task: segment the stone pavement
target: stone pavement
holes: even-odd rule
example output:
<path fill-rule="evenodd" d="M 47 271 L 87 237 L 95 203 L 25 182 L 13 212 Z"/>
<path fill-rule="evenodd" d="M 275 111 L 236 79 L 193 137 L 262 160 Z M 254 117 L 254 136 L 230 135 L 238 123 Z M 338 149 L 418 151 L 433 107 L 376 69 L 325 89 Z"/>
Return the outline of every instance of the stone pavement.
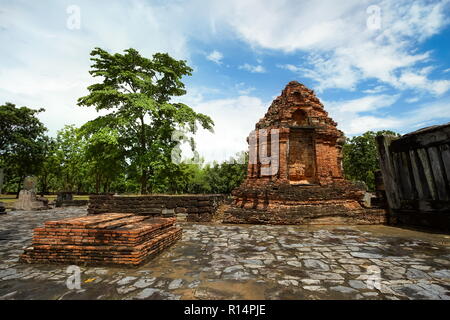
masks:
<path fill-rule="evenodd" d="M 184 229 L 182 240 L 143 266 L 137 268 L 81 267 L 81 289 L 68 289 L 66 282 L 71 273 L 67 273 L 67 266 L 57 265 L 32 265 L 17 263 L 23 248 L 31 244 L 32 230 L 46 221 L 86 214 L 86 208 L 69 208 L 33 212 L 13 212 L 0 216 L 0 299 L 446 299 L 450 299 L 450 236 L 420 232 L 384 226 L 313 226 L 276 226 L 179 223 Z"/>

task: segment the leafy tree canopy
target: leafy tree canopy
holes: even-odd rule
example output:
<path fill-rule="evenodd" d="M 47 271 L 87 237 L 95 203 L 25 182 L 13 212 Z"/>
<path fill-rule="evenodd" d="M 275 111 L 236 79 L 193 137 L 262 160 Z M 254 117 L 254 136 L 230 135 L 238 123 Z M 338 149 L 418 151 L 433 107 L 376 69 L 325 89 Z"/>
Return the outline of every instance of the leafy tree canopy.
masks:
<path fill-rule="evenodd" d="M 0 167 L 6 168 L 5 175 L 9 181 L 14 180 L 19 186 L 25 176 L 39 173 L 41 163 L 44 161 L 45 146 L 46 142 L 45 136 L 46 128 L 37 117 L 37 114 L 46 110 L 41 108 L 37 110 L 26 107 L 17 107 L 11 103 L 6 103 L 0 106 Z"/>
<path fill-rule="evenodd" d="M 141 193 L 146 193 L 150 190 L 147 185 L 150 177 L 167 170 L 171 163 L 171 152 L 178 142 L 172 138 L 175 131 L 180 130 L 187 134 L 196 132 L 198 123 L 204 128 L 212 130 L 213 122 L 208 116 L 195 112 L 188 106 L 182 103 L 170 103 L 171 97 L 180 96 L 186 93 L 184 85 L 181 80 L 183 76 L 191 75 L 192 69 L 183 61 L 176 60 L 165 53 L 155 53 L 151 59 L 143 57 L 134 49 L 128 49 L 122 54 L 111 54 L 100 48 L 95 48 L 91 53 L 93 63 L 90 72 L 94 77 L 98 77 L 102 81 L 88 87 L 89 94 L 77 100 L 79 106 L 93 106 L 98 110 L 111 110 L 109 113 L 85 124 L 82 129 L 85 133 L 94 132 L 101 128 L 106 127 L 119 133 L 120 138 L 118 140 L 126 151 L 126 156 L 140 175 Z"/>
<path fill-rule="evenodd" d="M 346 142 L 343 147 L 343 165 L 346 178 L 353 180 L 364 181 L 370 190 L 374 190 L 375 186 L 375 171 L 379 170 L 379 166 L 376 141 L 375 138 L 379 135 L 389 135 L 398 136 L 400 134 L 387 130 L 375 132 L 369 131 L 361 135 L 346 139 Z"/>

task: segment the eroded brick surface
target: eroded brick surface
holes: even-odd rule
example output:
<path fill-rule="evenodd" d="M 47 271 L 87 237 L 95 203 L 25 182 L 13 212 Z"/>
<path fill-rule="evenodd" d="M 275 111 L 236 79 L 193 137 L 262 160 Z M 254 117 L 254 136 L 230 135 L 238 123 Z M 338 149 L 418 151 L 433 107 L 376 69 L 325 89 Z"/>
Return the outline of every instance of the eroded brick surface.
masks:
<path fill-rule="evenodd" d="M 138 215 L 172 217 L 179 214 L 186 215 L 187 221 L 210 221 L 215 213 L 218 207 L 224 200 L 226 196 L 219 194 L 197 195 L 156 195 L 134 196 L 115 196 L 111 195 L 90 195 L 88 210 L 89 214 L 98 214 L 114 212 L 123 213 L 132 213 Z"/>
<path fill-rule="evenodd" d="M 345 140 L 343 133 L 336 128 L 337 124 L 329 117 L 322 104 L 312 90 L 293 80 L 272 103 L 264 117 L 256 124 L 255 132 L 249 136 L 250 156 L 247 178 L 240 187 L 233 191 L 234 201 L 232 207 L 224 214 L 224 221 L 230 223 L 308 224 L 380 224 L 386 222 L 386 213 L 380 209 L 367 209 L 362 206 L 365 190 L 355 184 L 344 179 L 342 168 L 342 145 Z M 272 158 L 270 163 L 265 159 L 265 155 Z"/>
<path fill-rule="evenodd" d="M 47 221 L 43 227 L 34 229 L 33 242 L 31 247 L 27 248 L 21 256 L 21 261 L 28 263 L 53 263 L 76 264 L 107 265 L 125 265 L 136 266 L 153 257 L 171 245 L 181 237 L 182 232 L 181 228 L 174 226 L 176 218 L 153 218 L 146 216 L 136 216 L 132 214 L 111 213 L 92 216 L 84 216 L 59 220 Z"/>

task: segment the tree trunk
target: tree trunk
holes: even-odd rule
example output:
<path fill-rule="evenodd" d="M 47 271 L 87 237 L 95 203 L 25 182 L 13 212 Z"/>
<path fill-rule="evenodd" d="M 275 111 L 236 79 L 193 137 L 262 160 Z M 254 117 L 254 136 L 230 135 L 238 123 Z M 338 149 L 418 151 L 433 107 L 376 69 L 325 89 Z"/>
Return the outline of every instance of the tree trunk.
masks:
<path fill-rule="evenodd" d="M 96 194 L 99 194 L 100 185 L 100 181 L 99 174 L 96 174 L 96 187 L 95 185 Z"/>
<path fill-rule="evenodd" d="M 143 169 L 141 177 L 141 189 L 140 193 L 143 194 L 147 194 L 148 192 L 147 187 L 148 173 L 146 169 Z"/>
<path fill-rule="evenodd" d="M 140 139 L 141 147 L 141 151 L 142 155 L 144 155 L 146 150 L 146 135 L 145 128 L 144 115 L 143 113 L 140 117 L 141 125 L 141 135 Z M 148 172 L 146 168 L 142 168 L 141 183 L 141 194 L 147 194 L 148 192 L 147 188 Z"/>

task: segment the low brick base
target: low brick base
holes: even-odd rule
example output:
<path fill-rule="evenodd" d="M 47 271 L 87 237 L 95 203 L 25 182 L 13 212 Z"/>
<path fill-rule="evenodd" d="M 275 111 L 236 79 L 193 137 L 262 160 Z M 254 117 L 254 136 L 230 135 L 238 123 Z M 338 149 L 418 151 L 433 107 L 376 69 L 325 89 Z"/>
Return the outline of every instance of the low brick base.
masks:
<path fill-rule="evenodd" d="M 355 185 L 347 182 L 326 186 L 310 185 L 306 186 L 282 185 L 272 185 L 258 186 L 244 185 L 233 191 L 234 202 L 225 213 L 223 223 L 280 224 L 368 224 L 385 224 L 388 220 L 384 209 L 364 208 L 362 205 L 364 192 Z"/>
<path fill-rule="evenodd" d="M 89 200 L 64 200 L 62 201 L 56 201 L 55 204 L 56 207 L 61 207 L 78 206 L 87 206 L 89 202 Z"/>
<path fill-rule="evenodd" d="M 204 222 L 211 221 L 219 205 L 225 200 L 225 196 L 220 194 L 208 194 L 206 195 L 157 195 L 135 196 L 92 195 L 90 197 L 88 210 L 88 214 L 100 214 L 108 212 L 131 213 L 144 216 L 151 216 L 174 217 L 178 215 L 187 215 L 187 221 L 198 222 Z"/>
<path fill-rule="evenodd" d="M 93 265 L 113 265 L 136 266 L 148 260 L 181 238 L 182 229 L 174 225 L 176 218 L 156 218 L 118 213 L 110 213 L 93 216 L 86 216 L 55 221 L 47 221 L 43 227 L 34 229 L 33 245 L 26 249 L 20 258 L 21 262 L 30 263 L 51 263 Z"/>

